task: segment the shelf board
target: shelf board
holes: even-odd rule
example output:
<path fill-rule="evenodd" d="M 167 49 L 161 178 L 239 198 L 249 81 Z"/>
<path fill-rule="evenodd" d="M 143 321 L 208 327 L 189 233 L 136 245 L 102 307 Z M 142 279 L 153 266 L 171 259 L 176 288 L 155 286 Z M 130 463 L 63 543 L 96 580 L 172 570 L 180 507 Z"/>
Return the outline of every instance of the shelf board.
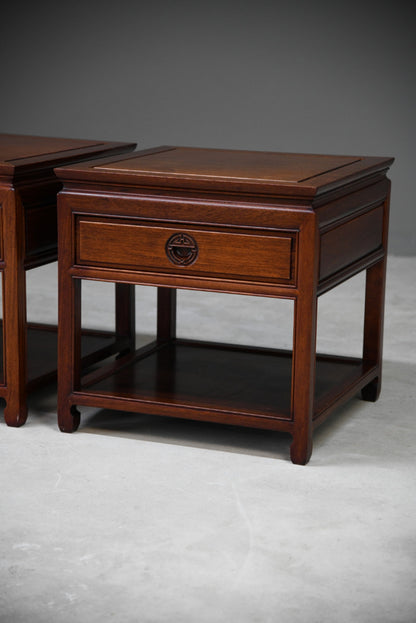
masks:
<path fill-rule="evenodd" d="M 57 361 L 57 326 L 34 323 L 28 323 L 27 341 L 28 357 L 28 389 L 32 389 L 39 385 L 56 379 Z M 88 366 L 107 357 L 116 352 L 122 350 L 124 345 L 120 340 L 117 344 L 114 333 L 87 329 L 82 331 L 82 339 L 81 344 L 83 365 Z M 3 340 L 0 340 L 0 379 L 3 380 Z M 2 331 L 2 324 L 0 320 L 0 328 Z"/>
<path fill-rule="evenodd" d="M 291 421 L 291 392 L 292 352 L 187 340 L 173 340 L 168 342 L 159 343 L 155 342 L 109 366 L 100 369 L 83 378 L 80 391 L 75 393 L 78 404 L 85 404 L 183 417 L 200 412 L 202 419 L 206 419 L 207 412 L 217 413 L 212 419 L 220 420 L 220 414 L 239 416 L 251 416 Z M 316 374 L 316 415 L 338 400 L 343 391 L 350 390 L 366 373 L 361 359 L 324 355 L 318 355 Z"/>

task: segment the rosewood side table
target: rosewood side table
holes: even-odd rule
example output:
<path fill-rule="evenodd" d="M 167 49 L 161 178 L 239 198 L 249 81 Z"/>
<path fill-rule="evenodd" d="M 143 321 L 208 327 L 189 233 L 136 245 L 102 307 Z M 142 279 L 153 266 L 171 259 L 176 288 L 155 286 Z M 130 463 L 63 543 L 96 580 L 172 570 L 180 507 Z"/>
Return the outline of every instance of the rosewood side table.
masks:
<path fill-rule="evenodd" d="M 133 151 L 135 144 L 39 137 L 7 134 L 0 134 L 0 270 L 3 281 L 3 318 L 1 322 L 0 345 L 0 397 L 6 400 L 4 415 L 7 425 L 16 426 L 24 425 L 27 415 L 27 392 L 40 384 L 56 376 L 56 327 L 26 323 L 26 270 L 57 260 L 57 229 L 56 196 L 61 186 L 53 172 L 53 166 Z M 105 350 L 114 349 L 114 338 L 91 332 L 83 337 L 83 351 L 86 363 L 105 355 Z M 118 293 L 119 300 L 130 295 L 125 286 Z M 124 307 L 118 315 L 121 324 L 125 315 Z"/>
<path fill-rule="evenodd" d="M 61 431 L 73 432 L 81 419 L 77 407 L 82 405 L 226 423 L 288 432 L 292 435 L 291 456 L 293 463 L 307 464 L 312 451 L 312 430 L 342 403 L 361 391 L 364 400 L 376 401 L 380 390 L 384 294 L 390 181 L 385 177 L 393 158 L 310 155 L 170 147 L 161 147 L 118 158 L 64 167 L 55 171 L 65 186 L 58 197 L 59 245 L 59 321 L 58 420 Z M 175 338 L 176 288 L 283 298 L 294 300 L 293 351 L 238 346 Z M 85 279 L 158 286 L 157 340 L 86 375 L 80 369 L 81 281 Z M 360 358 L 316 354 L 317 297 L 362 270 L 367 270 L 363 354 Z"/>

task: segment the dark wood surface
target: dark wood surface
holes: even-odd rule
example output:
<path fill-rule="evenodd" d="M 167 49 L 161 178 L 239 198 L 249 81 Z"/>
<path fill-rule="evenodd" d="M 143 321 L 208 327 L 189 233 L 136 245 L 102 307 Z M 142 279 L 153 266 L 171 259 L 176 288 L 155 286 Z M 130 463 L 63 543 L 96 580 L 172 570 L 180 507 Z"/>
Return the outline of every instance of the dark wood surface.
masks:
<path fill-rule="evenodd" d="M 72 433 L 81 421 L 77 406 L 86 405 L 284 430 L 292 434 L 291 458 L 294 463 L 306 464 L 312 453 L 312 430 L 340 405 L 361 391 L 365 400 L 375 400 L 380 390 L 384 289 L 390 183 L 385 175 L 392 158 L 295 154 L 161 147 L 119 158 L 111 158 L 56 169 L 65 186 L 59 196 L 59 288 L 59 349 L 58 420 L 61 430 Z M 176 288 L 287 298 L 294 301 L 293 353 L 175 340 Z M 131 351 L 110 365 L 85 377 L 80 369 L 81 279 L 100 279 L 121 283 L 158 286 L 157 325 L 157 341 L 136 354 Z M 316 354 L 317 296 L 362 270 L 367 271 L 363 356 L 360 360 Z"/>
<path fill-rule="evenodd" d="M 102 398 L 121 397 L 135 403 L 135 410 L 146 412 L 146 408 L 155 414 L 161 406 L 177 407 L 180 414 L 183 409 L 196 411 L 195 406 L 242 417 L 239 423 L 244 423 L 244 415 L 257 416 L 259 428 L 263 419 L 267 419 L 265 427 L 270 428 L 269 418 L 291 420 L 291 386 L 292 352 L 288 351 L 192 341 L 183 339 L 156 343 L 142 350 L 138 350 L 134 356 L 118 361 L 116 366 L 109 365 L 91 373 L 83 379 L 81 390 L 91 396 L 96 396 L 98 407 Z M 363 373 L 363 361 L 357 358 L 318 355 L 316 368 L 315 403 L 314 419 L 318 418 L 329 403 L 333 403 L 334 393 L 359 381 Z"/>
<path fill-rule="evenodd" d="M 136 143 L 126 143 L 102 141 L 73 139 L 12 134 L 0 134 L 0 181 L 9 179 L 19 174 L 26 176 L 34 171 L 39 176 L 39 170 L 48 171 L 51 176 L 53 167 L 63 164 L 91 158 L 124 153 L 135 149 Z"/>
<path fill-rule="evenodd" d="M 28 323 L 27 328 L 27 389 L 31 390 L 56 379 L 57 371 L 57 327 L 38 323 Z M 118 340 L 115 333 L 93 330 L 83 330 L 81 344 L 82 360 L 85 368 L 125 348 L 127 344 L 126 340 Z M 3 353 L 3 345 L 0 341 L 0 395 L 3 395 L 4 386 Z M 2 331 L 2 324 L 0 320 L 0 328 Z"/>
<path fill-rule="evenodd" d="M 344 185 L 346 180 L 351 181 L 380 172 L 385 172 L 394 160 L 390 158 L 263 152 L 162 146 L 151 150 L 138 152 L 125 158 L 106 160 L 100 163 L 90 163 L 77 165 L 56 172 L 61 179 L 94 180 L 109 183 L 112 179 L 117 183 L 124 182 L 129 184 L 162 188 L 181 188 L 213 191 L 220 190 L 239 192 L 255 192 L 261 194 L 282 194 L 286 196 L 310 197 Z"/>
<path fill-rule="evenodd" d="M 181 232 L 191 237 L 195 246 L 195 258 L 189 265 L 170 257 L 166 249 L 167 241 L 177 233 L 177 228 L 158 226 L 153 223 L 138 224 L 134 221 L 87 219 L 82 218 L 77 223 L 77 264 L 89 266 L 102 266 L 134 269 L 139 266 L 144 270 L 169 273 L 177 272 L 179 267 L 182 273 L 213 277 L 225 275 L 247 280 L 266 282 L 280 280 L 290 280 L 292 275 L 292 245 L 295 237 L 289 234 L 285 236 L 270 235 L 269 231 L 245 232 L 240 230 L 218 229 L 207 231 L 200 228 L 182 227 Z"/>
<path fill-rule="evenodd" d="M 383 206 L 381 205 L 375 208 L 336 226 L 322 235 L 321 240 L 320 263 L 320 279 L 324 279 L 335 273 L 345 266 L 349 266 L 358 257 L 364 257 L 381 248 L 383 239 Z"/>
<path fill-rule="evenodd" d="M 3 383 L 0 393 L 6 400 L 4 415 L 7 424 L 17 427 L 25 423 L 27 415 L 27 388 L 36 385 L 36 369 L 40 381 L 51 375 L 50 371 L 46 372 L 40 362 L 43 354 L 42 341 L 35 342 L 39 353 L 34 354 L 33 331 L 28 337 L 26 321 L 26 270 L 53 261 L 57 259 L 57 230 L 56 197 L 62 185 L 54 174 L 53 167 L 87 159 L 125 153 L 134 149 L 135 144 L 115 142 L 55 138 L 9 134 L 0 134 L 0 199 L 1 247 L 0 268 L 3 278 Z M 49 358 L 45 356 L 45 365 L 50 368 Z M 28 362 L 27 349 L 31 349 L 31 358 Z M 49 350 L 50 341 L 46 340 L 45 349 Z"/>

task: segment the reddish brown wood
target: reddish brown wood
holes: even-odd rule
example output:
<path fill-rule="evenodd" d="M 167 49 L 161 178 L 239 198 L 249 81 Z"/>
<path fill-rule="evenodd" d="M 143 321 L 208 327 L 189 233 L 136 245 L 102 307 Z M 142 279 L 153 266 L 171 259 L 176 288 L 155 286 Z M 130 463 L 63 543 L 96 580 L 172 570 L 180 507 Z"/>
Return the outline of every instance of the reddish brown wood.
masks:
<path fill-rule="evenodd" d="M 58 300 L 59 321 L 58 327 L 58 424 L 62 432 L 72 432 L 78 428 L 80 420 L 80 414 L 67 398 L 69 394 L 80 387 L 80 373 L 81 361 L 80 344 L 81 322 L 81 280 L 72 278 L 68 271 L 71 261 L 72 230 L 70 225 L 71 221 L 71 212 L 58 202 L 59 215 L 58 224 L 59 255 L 58 260 L 59 270 L 58 289 L 59 293 Z"/>
<path fill-rule="evenodd" d="M 292 273 L 291 259 L 292 237 L 271 235 L 267 232 L 229 232 L 230 228 L 206 231 L 185 226 L 179 228 L 156 226 L 152 223 L 117 222 L 80 218 L 77 224 L 77 264 L 89 266 L 104 266 L 124 268 L 139 268 L 143 271 L 173 273 L 178 274 L 178 270 L 187 274 L 216 277 L 227 274 L 231 277 L 238 277 L 259 282 L 290 280 Z M 195 258 L 190 265 L 177 263 L 168 256 L 166 245 L 174 234 L 190 236 L 196 243 Z"/>
<path fill-rule="evenodd" d="M 20 427 L 27 418 L 27 391 L 52 378 L 56 364 L 51 368 L 49 358 L 47 365 L 40 364 L 38 377 L 28 376 L 28 368 L 33 369 L 33 362 L 27 362 L 26 284 L 26 270 L 57 259 L 56 196 L 61 186 L 53 171 L 54 166 L 131 151 L 136 145 L 131 144 L 0 134 L 0 267 L 3 279 L 3 338 L 2 343 L 3 367 L 3 377 L 0 381 L 0 396 L 7 400 L 4 414 L 7 424 Z M 39 353 L 31 352 L 35 362 L 45 354 L 39 346 Z M 112 350 L 102 344 L 98 349 L 102 355 Z M 89 363 L 94 358 L 87 347 Z"/>
<path fill-rule="evenodd" d="M 338 225 L 322 235 L 321 242 L 321 254 L 320 261 L 321 267 L 320 278 L 324 279 L 346 267 L 356 260 L 369 255 L 370 253 L 382 248 L 383 236 L 383 206 L 381 205 L 376 208 L 344 223 Z M 351 246 L 351 240 L 355 242 Z"/>
<path fill-rule="evenodd" d="M 242 425 L 293 432 L 291 400 L 292 351 L 287 351 L 178 339 L 164 342 L 154 342 L 136 352 L 83 376 L 80 392 L 74 391 L 71 398 L 79 404 L 194 419 L 220 421 Z M 316 367 L 315 406 L 314 421 L 327 414 L 328 404 L 339 391 L 340 384 L 353 387 L 357 393 L 364 372 L 361 359 L 318 355 Z M 308 413 L 306 430 L 308 438 L 311 433 Z M 292 450 L 296 459 L 296 445 Z"/>
<path fill-rule="evenodd" d="M 374 402 L 378 399 L 381 389 L 382 354 L 383 348 L 384 310 L 387 252 L 390 188 L 389 184 L 388 191 L 388 196 L 383 205 L 384 216 L 383 223 L 383 247 L 385 250 L 385 255 L 377 264 L 367 269 L 366 278 L 366 287 L 364 333 L 363 356 L 363 360 L 371 365 L 375 365 L 378 372 L 377 376 L 367 385 L 362 390 L 362 399 Z"/>
<path fill-rule="evenodd" d="M 43 205 L 27 210 L 25 216 L 25 244 L 26 248 L 25 267 L 27 268 L 46 263 L 45 259 L 56 256 L 57 232 L 57 224 L 56 201 L 50 205 Z"/>
<path fill-rule="evenodd" d="M 135 349 L 135 290 L 133 285 L 122 283 L 115 283 L 115 303 L 116 311 L 115 315 L 117 340 L 121 341 L 124 337 L 128 343 L 127 349 L 121 351 L 120 356 L 126 352 L 133 352 Z"/>
<path fill-rule="evenodd" d="M 176 320 L 177 302 L 176 289 L 158 287 L 157 310 L 157 336 L 158 340 L 163 341 L 174 339 L 176 336 Z"/>
<path fill-rule="evenodd" d="M 331 156 L 321 155 L 243 151 L 214 149 L 209 150 L 192 148 L 164 146 L 136 153 L 127 158 L 106 160 L 93 166 L 93 174 L 90 166 L 77 166 L 76 180 L 92 180 L 107 184 L 113 181 L 117 184 L 122 183 L 162 189 L 181 189 L 222 192 L 226 187 L 229 192 L 280 195 L 288 197 L 312 198 L 366 177 L 383 176 L 393 160 L 392 158 Z M 58 173 L 61 179 L 71 179 L 74 173 L 67 169 Z"/>
<path fill-rule="evenodd" d="M 368 398 L 381 373 L 382 316 L 388 205 L 388 182 L 385 176 L 392 158 L 300 155 L 161 147 L 127 156 L 60 168 L 56 172 L 65 185 L 59 196 L 60 242 L 60 351 L 58 419 L 62 430 L 73 431 L 79 422 L 76 407 L 81 405 L 220 422 L 289 432 L 292 436 L 291 461 L 305 465 L 312 454 L 312 430 L 338 406 L 360 391 Z M 177 340 L 175 336 L 177 288 L 288 298 L 295 303 L 293 352 Z M 85 375 L 80 373 L 78 281 L 84 278 L 158 286 L 157 341 Z M 358 359 L 316 353 L 317 296 L 363 269 L 368 270 L 363 357 Z"/>
<path fill-rule="evenodd" d="M 4 412 L 4 417 L 7 424 L 13 426 L 20 426 L 24 424 L 27 418 L 26 389 L 27 368 L 26 347 L 27 342 L 26 329 L 26 277 L 24 267 L 24 208 L 16 191 L 10 190 L 3 205 L 4 255 L 4 264 L 3 277 L 4 281 L 3 322 L 3 336 L 5 361 L 4 372 L 5 387 L 7 388 L 6 405 Z"/>
<path fill-rule="evenodd" d="M 317 295 L 319 244 L 318 228 L 315 215 L 311 214 L 301 228 L 299 239 L 298 276 L 298 295 L 295 300 L 293 351 L 292 374 L 292 410 L 294 424 L 293 435 L 293 442 L 291 446 L 291 458 L 294 463 L 304 465 L 309 461 L 312 451 L 312 422 L 314 407 L 317 308 Z"/>

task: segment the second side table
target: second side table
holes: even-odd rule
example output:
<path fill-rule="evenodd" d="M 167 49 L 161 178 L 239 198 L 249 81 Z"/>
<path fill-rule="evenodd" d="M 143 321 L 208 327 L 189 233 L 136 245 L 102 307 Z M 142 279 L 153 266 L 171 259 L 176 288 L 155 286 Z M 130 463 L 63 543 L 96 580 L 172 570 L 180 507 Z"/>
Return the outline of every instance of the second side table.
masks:
<path fill-rule="evenodd" d="M 6 424 L 20 427 L 27 419 L 27 391 L 56 376 L 56 327 L 28 324 L 26 320 L 26 270 L 57 260 L 57 230 L 56 197 L 61 186 L 53 172 L 53 167 L 83 160 L 128 152 L 135 148 L 135 144 L 54 138 L 8 134 L 0 134 L 0 275 L 3 279 L 3 319 L 1 323 L 0 356 L 0 395 L 6 402 L 4 413 Z M 84 364 L 114 351 L 114 338 L 97 332 L 91 332 L 83 337 Z M 120 287 L 118 299 L 131 295 L 125 287 Z"/>
<path fill-rule="evenodd" d="M 305 465 L 312 454 L 312 432 L 336 407 L 361 391 L 364 399 L 374 401 L 380 392 L 384 293 L 390 183 L 386 177 L 392 158 L 309 155 L 170 147 L 161 147 L 123 157 L 59 168 L 56 173 L 65 186 L 59 195 L 59 335 L 58 420 L 62 431 L 73 432 L 79 423 L 81 405 L 211 421 L 282 431 L 292 434 L 291 461 Z M 176 288 L 234 293 L 290 299 L 294 302 L 293 352 L 176 338 Z M 81 281 L 87 279 L 158 286 L 157 340 L 86 375 L 80 370 Z M 316 354 L 317 297 L 362 270 L 367 270 L 363 355 L 358 358 Z"/>

